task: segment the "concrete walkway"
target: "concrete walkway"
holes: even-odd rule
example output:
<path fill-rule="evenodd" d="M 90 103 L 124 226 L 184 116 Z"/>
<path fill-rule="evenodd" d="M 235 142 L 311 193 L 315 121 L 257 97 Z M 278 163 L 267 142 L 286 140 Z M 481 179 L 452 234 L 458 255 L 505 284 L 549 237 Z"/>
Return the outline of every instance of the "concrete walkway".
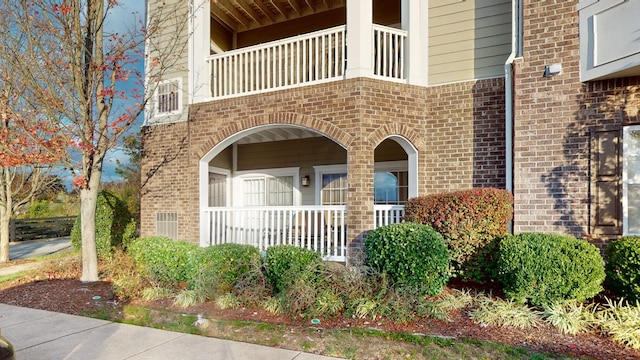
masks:
<path fill-rule="evenodd" d="M 24 259 L 51 254 L 62 251 L 67 251 L 71 249 L 70 238 L 68 237 L 63 237 L 59 238 L 51 239 L 10 243 L 10 260 Z M 32 269 L 37 267 L 41 264 L 37 262 L 29 262 L 22 264 L 0 267 L 0 276 L 5 276 L 14 274 Z"/>
<path fill-rule="evenodd" d="M 103 360 L 122 360 L 126 359 L 137 360 L 147 359 L 151 360 L 178 359 L 192 360 L 203 359 L 238 360 L 242 359 L 261 360 L 318 360 L 335 358 L 251 344 L 123 324 L 90 318 L 0 304 L 0 326 L 2 335 L 13 344 L 18 360 L 41 359 L 56 360 L 86 359 Z"/>
<path fill-rule="evenodd" d="M 10 243 L 10 259 L 13 260 L 30 258 L 54 253 L 71 249 L 70 237 L 62 237 L 58 238 Z"/>

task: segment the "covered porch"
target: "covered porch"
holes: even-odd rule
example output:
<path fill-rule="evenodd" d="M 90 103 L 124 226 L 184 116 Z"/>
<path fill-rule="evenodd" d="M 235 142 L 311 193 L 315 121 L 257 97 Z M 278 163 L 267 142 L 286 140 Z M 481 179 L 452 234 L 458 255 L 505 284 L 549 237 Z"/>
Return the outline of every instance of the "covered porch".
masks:
<path fill-rule="evenodd" d="M 195 102 L 247 95 L 357 77 L 368 77 L 416 85 L 426 85 L 426 46 L 420 43 L 427 37 L 426 4 L 411 0 L 323 1 L 296 0 L 292 1 L 264 1 L 200 0 L 192 9 L 192 24 L 193 34 L 190 40 L 195 67 L 190 82 Z"/>
<path fill-rule="evenodd" d="M 347 262 L 349 244 L 353 241 L 354 229 L 358 233 L 388 224 L 401 222 L 404 214 L 404 204 L 409 197 L 417 196 L 417 152 L 409 142 L 400 137 L 390 137 L 377 146 L 374 153 L 373 186 L 374 192 L 371 197 L 373 219 L 367 219 L 366 223 L 374 224 L 365 229 L 355 229 L 360 225 L 349 219 L 349 204 L 351 195 L 347 149 L 327 136 L 315 130 L 288 124 L 277 124 L 256 127 L 236 134 L 216 146 L 200 160 L 200 246 L 207 246 L 225 243 L 249 244 L 264 250 L 273 245 L 288 244 L 303 247 L 319 252 L 325 260 Z"/>

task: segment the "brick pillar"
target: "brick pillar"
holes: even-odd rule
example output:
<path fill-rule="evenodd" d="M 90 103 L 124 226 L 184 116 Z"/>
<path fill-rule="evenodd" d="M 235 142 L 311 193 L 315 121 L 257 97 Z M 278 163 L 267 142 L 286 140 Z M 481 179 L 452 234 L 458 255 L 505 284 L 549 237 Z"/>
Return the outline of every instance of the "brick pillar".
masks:
<path fill-rule="evenodd" d="M 348 149 L 347 162 L 348 179 L 347 212 L 347 222 L 349 225 L 347 235 L 349 242 L 347 254 L 347 264 L 351 264 L 358 261 L 359 257 L 362 255 L 364 239 L 368 231 L 372 230 L 374 226 L 373 196 L 374 166 L 374 148 L 369 144 L 359 139 Z"/>

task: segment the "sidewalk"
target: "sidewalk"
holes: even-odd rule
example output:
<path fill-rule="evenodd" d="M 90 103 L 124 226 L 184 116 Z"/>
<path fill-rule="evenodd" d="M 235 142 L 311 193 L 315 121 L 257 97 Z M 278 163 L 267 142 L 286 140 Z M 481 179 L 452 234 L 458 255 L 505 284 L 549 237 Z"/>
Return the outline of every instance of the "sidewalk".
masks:
<path fill-rule="evenodd" d="M 132 360 L 151 359 L 155 360 L 172 359 L 194 360 L 203 359 L 238 360 L 242 359 L 261 360 L 318 360 L 335 358 L 251 344 L 123 324 L 96 319 L 0 304 L 0 327 L 3 336 L 13 343 L 17 360 L 59 359 Z"/>

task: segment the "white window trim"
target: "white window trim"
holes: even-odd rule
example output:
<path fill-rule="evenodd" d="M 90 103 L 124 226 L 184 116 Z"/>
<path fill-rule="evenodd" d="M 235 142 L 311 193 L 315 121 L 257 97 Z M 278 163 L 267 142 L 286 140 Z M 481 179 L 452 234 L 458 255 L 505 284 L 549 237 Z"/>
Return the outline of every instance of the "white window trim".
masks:
<path fill-rule="evenodd" d="M 209 168 L 209 173 L 213 173 L 226 176 L 227 179 L 225 187 L 226 194 L 227 194 L 225 207 L 229 207 L 232 200 L 231 199 L 232 195 L 231 190 L 231 171 L 227 169 L 211 166 Z M 209 198 L 210 194 L 207 194 L 207 198 Z"/>
<path fill-rule="evenodd" d="M 262 169 L 243 171 L 236 171 L 232 180 L 234 189 L 233 194 L 233 200 L 232 202 L 234 207 L 239 207 L 243 206 L 243 180 L 245 179 L 257 177 L 270 177 L 289 176 L 293 176 L 293 205 L 298 207 L 301 203 L 300 178 L 300 167 L 291 167 L 287 168 Z"/>
<path fill-rule="evenodd" d="M 388 172 L 397 171 L 408 171 L 408 162 L 405 160 L 399 160 L 401 161 L 396 161 L 378 162 L 374 164 L 374 172 L 383 172 L 390 171 Z"/>
<path fill-rule="evenodd" d="M 623 129 L 623 140 L 622 161 L 623 165 L 622 174 L 622 198 L 623 216 L 622 223 L 624 236 L 633 235 L 640 235 L 640 233 L 629 233 L 629 214 L 628 189 L 629 181 L 628 177 L 629 159 L 625 154 L 630 153 L 630 147 L 628 139 L 631 131 L 636 131 L 640 130 L 640 125 L 634 125 L 632 126 L 625 126 Z M 636 180 L 631 182 L 635 184 Z"/>
<path fill-rule="evenodd" d="M 168 79 L 158 82 L 154 95 L 154 114 L 156 118 L 158 118 L 180 114 L 182 113 L 183 109 L 183 81 L 182 77 L 178 77 L 174 78 Z M 178 92 L 177 96 L 178 102 L 178 109 L 174 111 L 168 112 L 160 112 L 159 107 L 159 94 L 158 90 L 160 85 L 178 81 Z"/>

